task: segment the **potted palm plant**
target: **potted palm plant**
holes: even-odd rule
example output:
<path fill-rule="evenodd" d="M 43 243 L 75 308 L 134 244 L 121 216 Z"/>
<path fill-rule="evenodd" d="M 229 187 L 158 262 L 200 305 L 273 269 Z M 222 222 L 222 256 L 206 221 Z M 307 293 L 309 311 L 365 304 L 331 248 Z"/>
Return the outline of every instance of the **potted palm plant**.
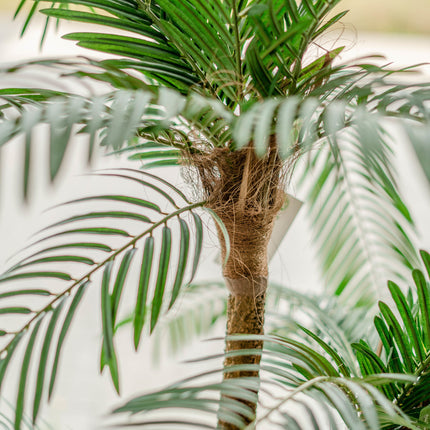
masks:
<path fill-rule="evenodd" d="M 316 352 L 303 342 L 283 337 L 264 337 L 264 327 L 268 273 L 267 249 L 276 216 L 289 203 L 285 191 L 298 161 L 305 161 L 301 178 L 312 177 L 308 201 L 327 286 L 337 304 L 352 303 L 355 313 L 375 304 L 374 287 L 389 278 L 395 280 L 421 264 L 408 233 L 414 222 L 397 189 L 382 117 L 398 118 L 417 148 L 424 152 L 428 117 L 428 86 L 394 83 L 391 69 L 364 61 L 346 65 L 336 61 L 343 47 L 312 54 L 320 36 L 342 19 L 346 12 L 331 13 L 340 0 L 234 1 L 57 0 L 32 2 L 23 31 L 38 11 L 51 20 L 71 20 L 105 27 L 110 31 L 80 32 L 62 36 L 84 47 L 110 55 L 102 60 L 76 59 L 37 61 L 5 67 L 2 72 L 9 75 L 34 66 L 62 72 L 62 80 L 77 79 L 87 83 L 104 83 L 103 92 L 69 92 L 55 88 L 7 88 L 0 90 L 1 104 L 0 143 L 5 144 L 17 135 L 24 135 L 23 196 L 28 198 L 35 126 L 45 124 L 49 131 L 49 163 L 51 180 L 55 180 L 73 134 L 87 136 L 89 160 L 96 145 L 131 155 L 129 159 L 143 161 L 144 171 L 126 170 L 101 173 L 154 193 L 153 199 L 127 193 L 86 196 L 67 203 L 77 211 L 51 225 L 36 247 L 2 275 L 0 282 L 6 285 L 1 313 L 27 318 L 18 330 L 3 329 L 4 343 L 0 365 L 0 382 L 20 345 L 25 343 L 17 396 L 14 428 L 21 429 L 31 363 L 37 363 L 31 414 L 35 423 L 42 400 L 52 395 L 64 339 L 89 284 L 96 283 L 100 287 L 102 340 L 101 369 L 108 367 L 115 387 L 119 391 L 118 365 L 113 336 L 120 322 L 119 311 L 123 291 L 135 288 L 135 303 L 130 321 L 136 350 L 146 326 L 151 334 L 159 322 L 176 303 L 179 296 L 188 294 L 200 258 L 203 236 L 202 210 L 210 215 L 217 226 L 224 282 L 228 289 L 226 341 L 222 382 L 209 386 L 178 387 L 133 400 L 117 410 L 137 412 L 164 407 L 191 407 L 218 415 L 216 426 L 227 429 L 254 427 L 260 386 L 261 356 L 271 355 L 295 393 L 314 389 L 316 400 L 330 402 L 350 429 L 402 424 L 415 429 L 427 402 L 422 397 L 409 409 L 401 402 L 427 368 L 428 340 L 426 305 L 428 294 L 422 272 L 418 281 L 419 305 L 394 289 L 405 330 L 384 305 L 376 327 L 387 363 L 362 340 L 346 361 L 322 334 L 302 327 L 308 342 L 318 343 L 324 352 Z M 171 183 L 146 171 L 149 167 L 180 165 L 187 171 L 197 197 L 192 199 Z M 145 422 L 149 426 L 210 426 L 215 424 L 178 420 Z M 14 286 L 19 280 L 58 280 L 56 290 L 34 288 L 34 283 Z M 286 412 L 284 426 L 319 425 L 305 402 L 308 421 L 303 425 Z M 288 393 L 275 408 L 262 414 L 265 421 L 293 396 Z M 315 304 L 290 292 L 290 301 L 299 300 L 315 313 Z M 129 271 L 139 271 L 137 286 L 127 281 Z M 201 398 L 206 389 L 217 394 L 214 399 Z M 16 14 L 23 13 L 27 0 L 21 0 Z M 35 309 L 32 305 L 35 295 L 44 302 Z M 274 286 L 273 292 L 285 298 L 285 292 Z M 35 354 L 36 341 L 42 342 L 41 351 Z M 343 347 L 352 351 L 348 338 Z M 419 367 L 421 374 L 411 376 Z"/>

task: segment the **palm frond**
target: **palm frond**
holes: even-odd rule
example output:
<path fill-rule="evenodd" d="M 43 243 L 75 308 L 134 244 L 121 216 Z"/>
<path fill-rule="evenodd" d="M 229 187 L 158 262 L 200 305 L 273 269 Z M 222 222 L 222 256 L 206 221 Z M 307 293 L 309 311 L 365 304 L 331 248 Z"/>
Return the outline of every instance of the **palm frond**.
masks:
<path fill-rule="evenodd" d="M 339 0 L 288 2 L 274 0 L 266 4 L 256 1 L 245 2 L 218 0 L 209 4 L 200 0 L 189 0 L 175 4 L 167 3 L 163 0 L 147 2 L 132 0 L 120 4 L 113 0 L 55 0 L 35 2 L 28 15 L 24 27 L 24 31 L 37 10 L 46 15 L 48 19 L 69 20 L 105 26 L 110 29 L 126 30 L 131 36 L 92 32 L 70 34 L 65 37 L 76 41 L 80 46 L 107 53 L 122 56 L 114 63 L 121 68 L 132 68 L 143 73 L 146 78 L 168 87 L 187 93 L 191 87 L 203 93 L 218 97 L 233 108 L 250 93 L 266 96 L 294 94 L 304 88 L 313 88 L 323 79 L 322 75 L 331 73 L 333 60 L 340 51 L 336 49 L 308 65 L 305 56 L 310 45 L 319 35 L 337 22 L 345 13 L 339 14 L 326 22 L 326 17 Z M 17 9 L 18 14 L 27 0 L 23 0 Z"/>
<path fill-rule="evenodd" d="M 103 95 L 91 95 L 33 88 L 12 88 L 0 90 L 1 107 L 0 126 L 0 145 L 4 145 L 15 136 L 25 135 L 25 150 L 22 162 L 23 178 L 23 195 L 27 198 L 30 177 L 34 131 L 41 124 L 47 125 L 50 136 L 50 178 L 54 180 L 61 166 L 70 140 L 77 134 L 87 137 L 88 147 L 88 159 L 91 160 L 96 143 L 118 152 L 126 142 L 134 146 L 132 159 L 150 160 L 146 167 L 177 165 L 182 151 L 188 152 L 192 147 L 187 133 L 196 133 L 199 138 L 200 145 L 207 145 L 211 146 L 224 145 L 230 140 L 229 126 L 232 116 L 221 103 L 193 94 L 186 98 L 170 89 L 162 88 L 158 91 L 113 66 L 89 61 L 75 63 L 71 62 L 44 61 L 14 66 L 4 71 L 8 73 L 31 66 L 41 66 L 49 68 L 60 68 L 69 78 L 86 77 L 123 88 Z M 149 150 L 136 153 L 140 148 Z"/>
<path fill-rule="evenodd" d="M 375 325 L 381 340 L 382 351 L 380 357 L 376 354 L 363 342 L 352 345 L 357 352 L 364 375 L 372 375 L 382 367 L 388 372 L 398 372 L 414 374 L 418 381 L 400 387 L 395 384 L 390 385 L 387 395 L 406 413 L 419 420 L 421 410 L 429 404 L 428 393 L 430 381 L 429 374 L 430 363 L 429 322 L 428 309 L 430 286 L 429 280 L 430 272 L 425 276 L 420 270 L 414 269 L 412 273 L 415 285 L 416 293 L 412 303 L 408 300 L 404 292 L 394 282 L 389 282 L 388 286 L 395 305 L 396 314 L 384 303 L 379 304 L 381 314 L 375 317 Z M 430 257 L 427 252 L 421 251 L 421 257 L 427 268 Z"/>
<path fill-rule="evenodd" d="M 342 357 L 355 376 L 359 372 L 351 344 L 363 338 L 370 339 L 372 346 L 378 344 L 375 339 L 376 331 L 371 332 L 370 311 L 362 308 L 349 308 L 337 298 L 328 295 L 322 296 L 310 296 L 278 284 L 270 283 L 267 294 L 266 330 L 269 334 L 285 336 L 302 336 L 303 331 L 314 334 L 334 347 L 337 351 L 341 351 Z M 170 356 L 182 351 L 193 341 L 209 335 L 216 324 L 225 320 L 227 305 L 226 286 L 222 281 L 191 282 L 181 293 L 181 298 L 172 309 L 160 322 L 152 336 L 157 354 L 156 361 L 159 361 L 158 352 L 164 348 L 168 348 Z M 136 314 L 132 311 L 129 315 L 117 324 L 115 331 L 121 327 L 133 323 Z"/>
<path fill-rule="evenodd" d="M 119 379 L 114 341 L 114 331 L 117 324 L 120 304 L 125 291 L 135 287 L 136 301 L 133 326 L 135 347 L 138 348 L 144 324 L 148 324 L 152 333 L 161 315 L 174 305 L 183 286 L 190 283 L 201 254 L 202 233 L 200 216 L 195 212 L 204 202 L 191 204 L 182 192 L 164 180 L 145 172 L 125 169 L 100 173 L 127 184 L 127 190 L 135 185 L 151 195 L 156 202 L 131 195 L 119 194 L 96 195 L 77 199 L 63 204 L 67 208 L 68 216 L 42 230 L 38 239 L 29 246 L 27 254 L 0 277 L 0 284 L 12 286 L 2 294 L 1 315 L 17 315 L 20 327 L 16 330 L 5 328 L 3 335 L 8 339 L 0 354 L 0 383 L 2 382 L 11 359 L 15 357 L 18 344 L 26 344 L 19 380 L 15 427 L 20 428 L 25 405 L 25 393 L 28 389 L 28 371 L 30 364 L 38 366 L 33 405 L 33 422 L 37 418 L 40 405 L 46 394 L 50 398 L 53 392 L 63 344 L 82 299 L 91 282 L 101 284 L 101 310 L 103 338 L 100 370 L 108 366 L 115 388 L 119 392 Z M 136 286 L 127 281 L 129 271 L 141 271 Z M 34 288 L 34 281 L 40 279 L 52 288 L 42 290 Z M 28 296 L 36 297 L 31 308 L 22 306 Z M 101 281 L 94 280 L 96 273 L 104 271 Z M 35 349 L 36 339 L 43 344 L 40 351 Z M 177 228 L 180 233 L 178 238 L 171 236 Z M 97 237 L 93 242 L 87 241 L 90 236 Z M 84 206 L 85 210 L 72 214 Z M 161 258 L 152 258 L 156 252 Z"/>
<path fill-rule="evenodd" d="M 427 276 L 417 270 L 412 271 L 419 296 L 409 301 L 397 285 L 389 281 L 388 285 L 400 318 L 388 306 L 380 303 L 381 315 L 376 317 L 375 324 L 384 352 L 375 351 L 363 340 L 350 344 L 356 355 L 345 355 L 345 349 L 336 344 L 332 347 L 312 331 L 302 328 L 305 334 L 300 339 L 278 336 L 255 336 L 243 335 L 231 336 L 232 340 L 260 338 L 265 341 L 263 350 L 234 351 L 227 354 L 262 354 L 261 365 L 237 365 L 248 370 L 260 369 L 260 381 L 253 378 L 225 379 L 221 382 L 223 372 L 237 371 L 236 367 L 222 368 L 220 364 L 224 355 L 206 357 L 198 361 L 208 364 L 209 370 L 159 391 L 134 398 L 115 411 L 117 413 L 131 413 L 135 419 L 120 425 L 141 426 L 151 428 L 216 428 L 217 418 L 243 429 L 266 424 L 273 428 L 320 429 L 322 423 L 326 422 L 333 428 L 376 429 L 429 428 L 428 424 L 422 421 L 428 403 L 430 351 L 428 345 L 428 299 L 430 288 L 430 255 L 422 250 L 421 257 L 429 272 Z M 258 416 L 248 427 L 244 427 L 243 417 L 252 416 L 253 411 L 247 408 L 246 400 L 256 401 L 256 390 L 260 390 Z M 178 409 L 193 409 L 193 414 L 178 415 Z M 158 410 L 163 410 L 163 419 L 153 413 Z M 318 318 L 324 315 L 323 311 L 314 315 Z M 328 319 L 322 317 L 321 326 Z M 351 359 L 355 362 L 350 366 Z"/>
<path fill-rule="evenodd" d="M 397 192 L 391 161 L 391 156 L 384 130 L 378 126 L 377 122 L 372 124 L 371 117 L 365 115 L 366 121 L 358 121 L 352 132 L 343 137 L 329 139 L 331 151 L 320 150 L 310 156 L 306 174 L 314 175 L 308 196 L 310 204 L 308 208 L 327 286 L 333 293 L 358 304 L 372 303 L 380 290 L 386 278 L 398 279 L 405 276 L 405 270 L 417 265 L 418 261 L 410 238 L 413 230 L 413 221 L 402 199 Z"/>
<path fill-rule="evenodd" d="M 306 81 L 309 89 L 320 79 L 319 75 L 332 69 L 332 61 L 337 55 L 339 51 L 336 50 L 322 57 L 310 65 L 306 63 L 306 54 L 312 42 L 320 33 L 336 23 L 337 19 L 324 23 L 326 16 L 338 2 L 338 0 L 314 1 L 302 1 L 298 3 L 291 1 L 274 1 L 263 4 L 257 2 L 250 7 L 248 14 L 248 26 L 253 25 L 255 35 L 246 51 L 245 62 L 246 71 L 252 78 L 252 84 L 257 92 L 263 97 L 275 95 L 293 95 L 297 93 L 297 89 Z"/>
<path fill-rule="evenodd" d="M 216 428 L 216 419 L 221 417 L 224 422 L 245 428 L 242 417 L 253 414 L 243 401 L 256 399 L 255 391 L 258 385 L 260 391 L 259 402 L 261 414 L 251 426 L 269 424 L 273 428 L 289 428 L 294 422 L 298 429 L 320 429 L 320 423 L 328 419 L 336 430 L 344 427 L 362 429 L 368 428 L 379 429 L 379 417 L 395 423 L 413 424 L 401 411 L 386 398 L 374 387 L 394 382 L 404 385 L 416 379 L 405 375 L 379 375 L 378 380 L 342 377 L 336 368 L 324 356 L 298 341 L 280 337 L 264 336 L 265 344 L 264 350 L 235 351 L 234 354 L 262 354 L 260 382 L 252 378 L 244 378 L 220 382 L 223 372 L 236 371 L 238 367 L 249 370 L 255 369 L 255 365 L 243 365 L 232 368 L 224 369 L 217 367 L 223 355 L 203 358 L 201 361 L 210 363 L 210 370 L 194 377 L 189 378 L 163 390 L 134 398 L 114 412 L 119 413 L 131 413 L 136 418 L 128 425 L 152 428 L 164 428 L 169 425 L 173 428 Z M 193 415 L 186 414 L 178 417 L 177 409 L 193 409 Z M 153 419 L 153 411 L 163 409 L 163 418 Z M 250 339 L 255 337 L 244 336 Z M 212 382 L 207 382 L 209 377 Z"/>

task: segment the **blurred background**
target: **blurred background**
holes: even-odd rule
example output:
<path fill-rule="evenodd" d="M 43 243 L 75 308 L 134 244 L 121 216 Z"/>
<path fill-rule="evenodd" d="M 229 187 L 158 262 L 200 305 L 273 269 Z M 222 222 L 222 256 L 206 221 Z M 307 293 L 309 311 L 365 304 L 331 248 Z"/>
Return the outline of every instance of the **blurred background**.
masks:
<path fill-rule="evenodd" d="M 429 21 L 430 11 L 430 4 L 428 0 L 413 0 L 406 2 L 403 0 L 343 0 L 338 7 L 339 10 L 351 10 L 343 23 L 347 25 L 352 25 L 359 31 L 422 34 L 430 34 L 430 25 Z M 0 12 L 7 17 L 15 10 L 18 0 L 0 0 Z"/>
<path fill-rule="evenodd" d="M 42 424 L 41 429 L 50 428 L 57 430 L 91 430 L 100 428 L 106 415 L 119 401 L 106 374 L 100 377 L 98 371 L 100 341 L 99 314 L 93 310 L 98 308 L 98 292 L 93 291 L 88 294 L 66 342 L 54 399 L 49 407 L 44 407 L 42 414 L 48 425 Z M 326 36 L 328 44 L 341 42 L 347 46 L 343 59 L 352 58 L 367 54 L 382 53 L 397 66 L 426 62 L 430 62 L 430 2 L 426 0 L 343 0 L 338 8 L 352 10 L 342 21 L 337 32 Z M 7 267 L 7 257 L 24 247 L 32 233 L 50 222 L 51 214 L 41 212 L 52 205 L 78 195 L 83 186 L 95 193 L 106 191 L 107 182 L 76 176 L 83 171 L 82 157 L 77 150 L 72 152 L 55 188 L 50 188 L 45 177 L 32 184 L 33 196 L 28 206 L 23 205 L 17 195 L 20 174 L 18 164 L 21 149 L 10 145 L 3 154 L 0 163 L 0 269 Z M 154 344 L 146 341 L 137 355 L 133 351 L 128 331 L 125 336 L 119 336 L 117 349 L 121 350 L 120 361 L 123 397 L 127 398 L 139 392 L 163 386 L 198 369 L 179 363 L 182 359 L 203 354 L 202 344 L 196 341 L 174 357 L 169 349 L 161 351 L 162 359 L 153 360 Z M 51 28 L 43 50 L 38 50 L 43 23 L 33 23 L 24 38 L 19 37 L 23 20 L 11 21 L 19 0 L 0 0 L 0 64 L 44 56 L 96 55 L 91 52 L 74 47 L 73 43 L 62 40 L 59 35 L 85 27 L 81 25 L 61 25 L 58 34 Z M 301 291 L 317 292 L 320 288 L 310 234 L 304 217 L 297 218 L 271 263 L 272 279 Z M 416 166 L 414 156 L 406 147 L 399 145 L 398 160 L 401 190 L 415 217 L 420 235 L 419 246 L 430 250 L 430 231 L 428 227 L 428 214 L 430 210 L 429 190 Z M 217 252 L 213 233 L 207 241 L 200 279 L 219 279 L 219 268 L 214 260 Z M 17 375 L 7 380 L 0 405 L 3 414 L 9 409 L 5 400 L 13 401 L 16 394 L 13 384 Z M 126 162 L 119 159 L 99 157 L 94 167 L 116 167 Z M 184 182 L 177 169 L 161 173 L 178 184 Z M 222 343 L 204 343 L 204 354 L 222 349 Z M 222 336 L 224 330 L 221 324 L 210 336 Z M 422 72 L 430 76 L 430 70 L 427 66 Z M 0 81 L 0 87 L 7 84 Z"/>
<path fill-rule="evenodd" d="M 368 0 L 343 0 L 337 8 L 340 10 L 350 10 L 350 13 L 344 18 L 344 25 L 351 25 L 360 31 L 420 34 L 430 34 L 430 25 L 429 21 L 430 13 L 430 3 L 426 0 L 413 0 L 406 2 L 403 0 L 380 0 L 376 1 Z"/>

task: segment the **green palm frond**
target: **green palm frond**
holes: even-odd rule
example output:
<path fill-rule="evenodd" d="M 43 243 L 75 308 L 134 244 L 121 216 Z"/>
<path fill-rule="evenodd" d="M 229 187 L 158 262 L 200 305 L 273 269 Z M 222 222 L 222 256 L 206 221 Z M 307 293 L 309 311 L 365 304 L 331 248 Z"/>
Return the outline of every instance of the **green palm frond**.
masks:
<path fill-rule="evenodd" d="M 387 283 L 399 315 L 395 316 L 392 310 L 384 303 L 380 303 L 381 315 L 376 317 L 375 324 L 383 351 L 371 348 L 364 339 L 348 345 L 352 355 L 330 337 L 330 344 L 312 331 L 301 327 L 300 339 L 276 335 L 264 336 L 265 345 L 263 350 L 234 351 L 229 354 L 262 354 L 259 382 L 253 378 L 227 379 L 220 383 L 223 372 L 234 371 L 238 369 L 218 367 L 224 355 L 203 358 L 200 362 L 207 362 L 209 370 L 159 391 L 134 398 L 114 412 L 119 413 L 130 413 L 135 416 L 130 425 L 151 428 L 215 428 L 217 417 L 228 423 L 243 426 L 243 417 L 252 414 L 245 401 L 255 397 L 255 390 L 259 387 L 259 412 L 255 421 L 249 427 L 267 424 L 274 428 L 320 429 L 322 423 L 327 421 L 334 428 L 373 429 L 377 430 L 406 428 L 413 429 L 430 428 L 421 419 L 428 404 L 430 352 L 428 335 L 429 321 L 428 303 L 430 295 L 430 255 L 422 250 L 421 256 L 428 272 L 427 276 L 417 270 L 412 271 L 418 295 L 410 293 L 406 296 L 394 282 Z M 323 310 L 318 309 L 313 314 L 315 320 L 321 318 L 320 326 L 326 326 L 327 316 Z M 178 415 L 178 409 L 193 409 L 193 414 Z M 163 410 L 163 418 L 153 419 L 152 414 L 157 410 Z M 254 339 L 260 336 L 246 336 L 240 335 L 231 339 Z M 239 366 L 251 370 L 257 366 L 248 364 Z"/>
<path fill-rule="evenodd" d="M 371 345 L 377 346 L 376 330 L 372 330 L 371 321 L 372 311 L 365 308 L 357 308 L 352 302 L 349 306 L 337 297 L 327 294 L 314 296 L 301 293 L 277 284 L 270 284 L 268 292 L 268 302 L 270 306 L 267 317 L 267 326 L 270 334 L 276 334 L 286 337 L 297 336 L 302 339 L 304 332 L 315 340 L 320 339 L 340 354 L 345 365 L 355 377 L 359 374 L 355 357 L 351 343 L 356 342 L 362 339 L 367 339 Z"/>
<path fill-rule="evenodd" d="M 80 46 L 124 57 L 123 67 L 129 67 L 129 59 L 133 59 L 133 69 L 141 71 L 148 79 L 154 79 L 165 86 L 177 89 L 182 92 L 187 92 L 190 86 L 206 85 L 207 81 L 204 76 L 227 71 L 233 67 L 231 46 L 233 42 L 233 38 L 228 29 L 218 23 L 230 17 L 229 5 L 221 1 L 217 2 L 216 7 L 211 7 L 200 1 L 189 1 L 176 5 L 170 5 L 166 10 L 163 2 L 143 2 L 132 0 L 120 4 L 112 0 L 72 0 L 48 2 L 50 7 L 41 11 L 50 18 L 65 19 L 107 26 L 111 28 L 125 29 L 129 32 L 135 33 L 137 37 L 95 33 L 78 33 L 66 36 L 77 41 Z M 68 10 L 75 5 L 96 8 L 87 12 Z M 211 19 L 208 25 L 208 14 Z M 212 95 L 216 91 L 212 87 Z M 192 18 L 187 17 L 191 12 Z M 231 76 L 226 72 L 229 80 Z"/>
<path fill-rule="evenodd" d="M 114 63 L 120 68 L 130 68 L 142 72 L 145 77 L 158 83 L 185 93 L 192 87 L 201 92 L 218 97 L 233 108 L 251 93 L 263 96 L 294 94 L 298 92 L 304 94 L 324 80 L 325 75 L 331 73 L 332 63 L 340 50 L 336 49 L 309 64 L 306 58 L 308 48 L 320 34 L 335 24 L 346 13 L 341 13 L 327 21 L 327 16 L 339 0 L 288 2 L 274 0 L 265 4 L 259 1 L 218 0 L 209 4 L 200 0 L 189 0 L 173 4 L 164 0 L 147 2 L 132 0 L 119 3 L 113 0 L 57 0 L 35 2 L 27 17 L 23 32 L 37 9 L 50 19 L 78 21 L 127 31 L 131 36 L 92 32 L 71 33 L 65 37 L 76 41 L 80 46 L 107 53 L 122 56 Z M 27 0 L 23 0 L 18 9 L 18 14 Z"/>
<path fill-rule="evenodd" d="M 384 303 L 379 303 L 380 315 L 375 317 L 375 326 L 379 334 L 381 345 L 381 351 L 380 355 L 375 354 L 365 342 L 356 343 L 352 345 L 356 351 L 364 375 L 371 375 L 383 369 L 388 372 L 399 372 L 413 374 L 417 379 L 415 383 L 411 383 L 400 387 L 392 383 L 387 389 L 386 395 L 406 413 L 416 419 L 420 418 L 420 413 L 429 403 L 428 395 L 430 384 L 430 339 L 429 335 L 430 323 L 429 314 L 430 280 L 430 256 L 427 252 L 421 251 L 421 256 L 427 271 L 426 276 L 417 268 L 412 272 L 416 293 L 410 290 L 407 295 L 394 282 L 389 282 L 388 286 L 395 305 L 396 315 L 393 310 Z M 391 429 L 396 427 L 385 426 Z"/>
<path fill-rule="evenodd" d="M 91 160 L 96 143 L 118 152 L 126 142 L 133 146 L 131 159 L 159 159 L 148 163 L 147 167 L 178 165 L 182 150 L 188 152 L 191 148 L 187 133 L 192 133 L 196 129 L 200 145 L 213 146 L 225 145 L 230 139 L 229 125 L 232 115 L 218 102 L 193 94 L 186 98 L 174 91 L 163 88 L 154 92 L 148 86 L 129 75 L 113 67 L 86 61 L 82 63 L 44 61 L 9 68 L 6 72 L 21 70 L 27 66 L 62 67 L 69 78 L 78 77 L 88 77 L 123 88 L 103 95 L 87 96 L 56 91 L 31 88 L 13 88 L 0 90 L 1 111 L 0 124 L 0 145 L 4 145 L 15 136 L 25 135 L 25 150 L 22 162 L 24 181 L 23 195 L 27 198 L 35 128 L 41 124 L 47 125 L 50 136 L 49 163 L 51 180 L 54 180 L 60 168 L 72 137 L 78 134 L 86 137 L 88 144 L 88 159 Z M 76 67 L 85 66 L 80 72 L 76 72 Z"/>
<path fill-rule="evenodd" d="M 283 336 L 300 335 L 304 329 L 309 330 L 341 352 L 344 360 L 348 362 L 350 368 L 354 367 L 355 356 L 350 344 L 364 338 L 372 340 L 372 345 L 376 345 L 375 336 L 376 332 L 371 332 L 371 312 L 363 308 L 350 308 L 337 298 L 329 295 L 321 296 L 310 296 L 278 284 L 270 283 L 267 293 L 266 331 L 270 334 Z M 192 341 L 210 335 L 212 330 L 220 321 L 224 322 L 227 315 L 227 304 L 226 287 L 224 282 L 218 281 L 193 282 L 181 291 L 180 298 L 172 309 L 159 323 L 152 336 L 157 353 L 164 348 L 168 349 L 171 356 L 184 351 Z M 134 323 L 134 311 L 131 311 L 127 317 L 117 323 L 115 331 L 121 327 Z M 298 322 L 304 326 L 297 326 Z"/>
<path fill-rule="evenodd" d="M 405 375 L 381 374 L 376 378 L 344 377 L 339 371 L 336 365 L 331 363 L 326 357 L 300 341 L 280 337 L 264 336 L 265 344 L 264 350 L 235 351 L 235 354 L 262 354 L 260 382 L 251 377 L 220 382 L 223 372 L 236 371 L 238 366 L 227 369 L 218 368 L 222 355 L 202 359 L 202 362 L 207 362 L 211 370 L 185 380 L 163 390 L 134 398 L 114 412 L 119 413 L 130 413 L 134 415 L 131 425 L 152 428 L 164 428 L 168 425 L 172 428 L 216 428 L 215 421 L 218 415 L 225 422 L 243 427 L 243 416 L 252 415 L 252 411 L 242 401 L 255 399 L 255 390 L 259 386 L 261 414 L 251 426 L 269 424 L 273 428 L 291 428 L 294 422 L 295 428 L 302 429 L 310 428 L 318 430 L 322 421 L 329 420 L 335 429 L 352 428 L 363 429 L 370 428 L 379 430 L 379 417 L 392 423 L 410 425 L 415 428 L 409 418 L 396 406 L 389 401 L 376 387 L 395 382 L 402 386 L 417 379 Z M 193 409 L 193 415 L 185 414 L 179 417 L 177 409 Z M 163 418 L 153 419 L 152 412 L 163 409 Z M 256 365 L 240 365 L 240 368 L 254 370 Z M 211 376 L 212 384 L 206 381 Z"/>
<path fill-rule="evenodd" d="M 39 237 L 27 250 L 27 254 L 0 277 L 0 284 L 12 285 L 1 294 L 0 314 L 7 316 L 16 315 L 22 323 L 18 330 L 4 329 L 3 335 L 7 337 L 7 344 L 2 348 L 0 366 L 0 382 L 4 380 L 5 373 L 18 345 L 26 344 L 19 380 L 15 426 L 19 428 L 23 416 L 25 395 L 28 388 L 28 371 L 31 364 L 38 366 L 33 405 L 33 421 L 35 421 L 45 392 L 51 397 L 64 341 L 78 307 L 90 283 L 100 283 L 93 279 L 97 272 L 103 272 L 101 283 L 101 299 L 103 342 L 100 368 L 109 367 L 115 388 L 119 392 L 119 378 L 113 338 L 121 300 L 125 289 L 135 288 L 136 297 L 133 325 L 135 349 L 138 348 L 144 323 L 152 333 L 161 315 L 174 305 L 183 286 L 192 280 L 200 257 L 202 240 L 202 222 L 195 210 L 204 203 L 190 203 L 182 192 L 164 180 L 148 173 L 128 169 L 100 173 L 125 183 L 129 188 L 134 185 L 152 195 L 156 202 L 131 195 L 111 194 L 84 197 L 66 203 L 68 216 L 42 230 Z M 125 280 L 132 269 L 140 272 L 138 283 L 135 287 Z M 30 308 L 22 305 L 28 297 L 40 298 Z M 34 289 L 34 281 L 41 280 L 51 289 Z M 43 344 L 40 353 L 33 351 L 36 339 Z M 172 238 L 172 231 L 180 230 L 178 237 Z M 50 360 L 50 351 L 55 351 L 54 358 Z"/>
<path fill-rule="evenodd" d="M 91 62 L 87 65 L 94 70 L 77 74 L 72 66 L 69 76 L 89 77 L 122 86 L 129 83 L 133 89 L 122 89 L 100 96 L 62 95 L 53 90 L 11 89 L 2 91 L 7 113 L 0 124 L 0 142 L 5 143 L 13 136 L 25 134 L 25 148 L 23 160 L 24 196 L 28 194 L 32 153 L 32 132 L 39 123 L 48 124 L 51 136 L 50 153 L 50 175 L 53 180 L 60 169 L 70 139 L 76 133 L 88 136 L 88 159 L 97 143 L 115 151 L 130 152 L 131 160 L 139 160 L 144 168 L 178 165 L 184 155 L 220 147 L 239 149 L 252 144 L 258 156 L 265 156 L 271 136 L 275 136 L 281 158 L 288 159 L 326 145 L 327 149 L 311 152 L 310 168 L 305 172 L 316 171 L 316 181 L 310 194 L 311 212 L 322 257 L 324 272 L 331 290 L 360 304 L 371 303 L 378 288 L 386 277 L 402 276 L 402 269 L 395 271 L 391 268 L 399 261 L 408 268 L 407 262 L 417 262 L 410 238 L 411 218 L 396 188 L 386 136 L 381 125 L 381 117 L 401 115 L 408 110 L 407 118 L 425 124 L 427 113 L 423 100 L 408 96 L 406 91 L 415 87 L 399 86 L 383 95 L 377 95 L 376 87 L 387 85 L 379 75 L 372 81 L 367 92 L 374 94 L 367 111 L 358 103 L 361 95 L 349 88 L 352 105 L 345 102 L 294 97 L 269 98 L 260 103 L 255 103 L 246 111 L 237 116 L 222 102 L 192 92 L 186 97 L 171 89 L 157 90 L 142 83 L 141 89 L 132 77 L 113 66 Z M 363 67 L 357 76 L 368 78 L 369 71 Z M 332 98 L 336 99 L 343 85 L 339 86 Z M 347 89 L 350 77 L 343 81 Z M 398 111 L 392 109 L 397 102 Z M 359 296 L 350 295 L 355 290 Z M 71 64 L 64 63 L 66 70 Z"/>
<path fill-rule="evenodd" d="M 336 50 L 323 56 L 311 64 L 307 64 L 305 56 L 313 40 L 317 38 L 321 31 L 335 24 L 344 15 L 341 14 L 330 22 L 325 22 L 325 18 L 338 2 L 337 0 L 322 2 L 316 1 L 302 1 L 298 3 L 294 1 L 274 1 L 265 3 L 257 2 L 250 7 L 248 14 L 249 25 L 253 26 L 255 35 L 246 51 L 245 62 L 246 71 L 252 78 L 252 83 L 259 94 L 264 97 L 275 95 L 292 95 L 297 93 L 300 86 L 310 88 L 321 78 L 317 75 L 331 70 L 333 60 L 340 51 Z M 302 94 L 307 93 L 302 89 Z"/>
<path fill-rule="evenodd" d="M 359 305 L 371 304 L 387 277 L 398 279 L 405 276 L 405 270 L 417 265 L 418 261 L 414 248 L 410 240 L 413 223 L 410 213 L 396 190 L 391 158 L 391 151 L 387 145 L 384 130 L 375 123 L 371 124 L 372 118 L 366 115 L 366 121 L 358 121 L 353 131 L 342 137 L 329 140 L 331 151 L 321 150 L 311 154 L 305 173 L 308 178 L 313 177 L 308 195 L 310 219 L 322 264 L 326 284 L 331 292 Z"/>

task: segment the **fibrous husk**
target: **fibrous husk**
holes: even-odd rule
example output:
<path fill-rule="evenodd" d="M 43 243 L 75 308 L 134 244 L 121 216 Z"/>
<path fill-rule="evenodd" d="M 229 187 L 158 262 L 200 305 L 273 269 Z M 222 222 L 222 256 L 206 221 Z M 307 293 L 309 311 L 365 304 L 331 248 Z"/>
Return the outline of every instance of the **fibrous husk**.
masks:
<path fill-rule="evenodd" d="M 264 158 L 257 157 L 253 148 L 249 147 L 234 151 L 227 148 L 215 148 L 209 153 L 203 153 L 188 155 L 189 163 L 196 168 L 207 205 L 222 219 L 229 234 L 231 247 L 230 256 L 223 270 L 224 276 L 231 279 L 261 277 L 267 277 L 267 248 L 276 215 L 284 203 L 285 197 L 283 180 L 284 174 L 282 163 L 278 155 L 275 142 L 271 142 L 269 151 Z M 223 236 L 219 233 L 223 258 L 226 252 Z"/>

